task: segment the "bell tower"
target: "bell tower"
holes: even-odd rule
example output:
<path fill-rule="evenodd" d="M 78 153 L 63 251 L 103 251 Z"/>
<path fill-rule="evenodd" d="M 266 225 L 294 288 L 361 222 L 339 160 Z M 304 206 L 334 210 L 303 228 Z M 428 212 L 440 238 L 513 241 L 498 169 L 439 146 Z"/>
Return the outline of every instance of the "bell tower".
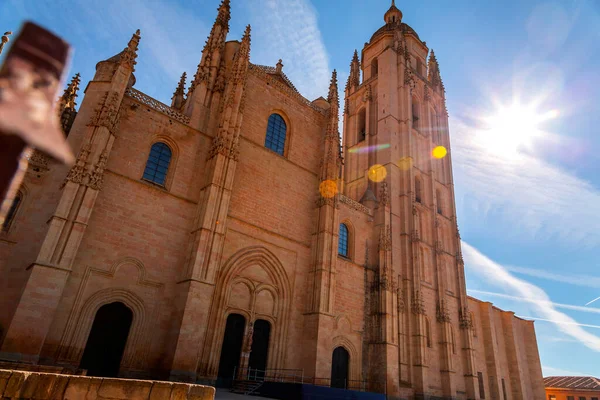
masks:
<path fill-rule="evenodd" d="M 370 257 L 377 283 L 369 294 L 373 307 L 365 328 L 366 333 L 369 380 L 376 386 L 372 389 L 390 394 L 399 393 L 401 387 L 412 387 L 416 396 L 429 394 L 431 382 L 438 382 L 445 397 L 455 396 L 457 390 L 464 390 L 469 398 L 475 398 L 476 375 L 462 259 L 455 209 L 445 92 L 435 54 L 411 27 L 403 22 L 403 15 L 393 2 L 384 15 L 384 25 L 375 32 L 359 54 L 355 52 L 350 65 L 350 74 L 345 89 L 344 116 L 344 194 L 374 210 L 373 243 L 379 243 L 379 257 Z"/>

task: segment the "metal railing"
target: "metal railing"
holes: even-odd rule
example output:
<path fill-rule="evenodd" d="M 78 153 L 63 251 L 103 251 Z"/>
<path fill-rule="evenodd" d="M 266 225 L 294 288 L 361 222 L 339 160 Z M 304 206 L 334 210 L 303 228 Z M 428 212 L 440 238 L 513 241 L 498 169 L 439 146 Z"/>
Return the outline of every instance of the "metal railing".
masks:
<path fill-rule="evenodd" d="M 238 371 L 236 366 L 233 375 L 233 380 L 243 380 L 259 382 L 274 382 L 297 383 L 345 389 L 365 392 L 367 389 L 367 380 L 334 379 L 332 383 L 331 378 L 305 377 L 303 369 L 269 369 L 263 370 L 248 368 L 242 376 L 238 376 Z"/>

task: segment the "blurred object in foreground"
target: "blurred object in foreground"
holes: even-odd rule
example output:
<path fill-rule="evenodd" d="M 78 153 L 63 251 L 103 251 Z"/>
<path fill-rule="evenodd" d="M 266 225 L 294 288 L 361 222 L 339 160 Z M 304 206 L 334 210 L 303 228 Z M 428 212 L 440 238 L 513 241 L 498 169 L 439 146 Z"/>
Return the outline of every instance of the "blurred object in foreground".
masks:
<path fill-rule="evenodd" d="M 31 22 L 26 22 L 18 36 L 9 50 L 4 62 L 0 67 L 0 200 L 3 204 L 0 208 L 0 225 L 11 205 L 14 195 L 20 184 L 27 165 L 26 155 L 33 147 L 64 163 L 72 164 L 74 159 L 63 134 L 53 104 L 55 99 L 70 57 L 70 46 L 59 37 Z"/>
<path fill-rule="evenodd" d="M 11 31 L 6 31 L 0 38 L 0 54 L 2 54 L 3 49 L 5 45 L 5 44 L 9 42 L 9 35 L 13 35 Z"/>

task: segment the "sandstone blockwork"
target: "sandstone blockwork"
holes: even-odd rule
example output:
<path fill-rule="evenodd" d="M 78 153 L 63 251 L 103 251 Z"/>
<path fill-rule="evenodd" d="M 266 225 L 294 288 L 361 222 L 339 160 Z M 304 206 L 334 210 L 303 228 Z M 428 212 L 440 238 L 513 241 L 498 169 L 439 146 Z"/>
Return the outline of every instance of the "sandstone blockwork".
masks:
<path fill-rule="evenodd" d="M 76 399 L 133 400 L 214 400 L 215 390 L 213 387 L 191 384 L 156 381 L 104 378 L 45 373 L 5 370 L 0 370 L 0 398 L 6 399 L 35 400 L 72 400 Z"/>
<path fill-rule="evenodd" d="M 271 67 L 250 63 L 251 27 L 247 28 L 240 40 L 228 40 L 230 0 L 223 1 L 189 86 L 182 75 L 169 106 L 137 90 L 134 73 L 142 32 L 135 32 L 121 53 L 100 62 L 76 113 L 74 108 L 80 77 L 74 79 L 60 102 L 64 130 L 78 160 L 70 169 L 50 163 L 43 154 L 34 152 L 15 208 L 0 234 L 0 360 L 81 371 L 89 376 L 168 380 L 229 385 L 232 379 L 254 375 L 344 388 L 374 391 L 398 397 L 472 399 L 544 399 L 541 368 L 533 323 L 467 296 L 455 206 L 446 95 L 436 56 L 402 18 L 402 13 L 394 4 L 385 14 L 385 23 L 352 58 L 343 98 L 338 97 L 337 75 L 334 70 L 328 92 L 313 101 L 302 96 L 284 72 L 284 60 Z M 431 155 L 438 145 L 446 149 L 440 159 Z M 112 381 L 87 377 L 90 386 Z"/>

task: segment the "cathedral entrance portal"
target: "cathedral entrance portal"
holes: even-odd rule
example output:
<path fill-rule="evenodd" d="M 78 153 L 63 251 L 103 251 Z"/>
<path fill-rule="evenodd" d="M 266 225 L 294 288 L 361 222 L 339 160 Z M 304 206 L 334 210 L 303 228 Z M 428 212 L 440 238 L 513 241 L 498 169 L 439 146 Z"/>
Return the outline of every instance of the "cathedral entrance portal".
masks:
<path fill-rule="evenodd" d="M 110 377 L 117 377 L 133 318 L 133 313 L 126 305 L 120 302 L 114 302 L 100 307 L 96 314 L 80 363 L 80 368 L 87 370 L 87 375 L 91 376 Z"/>
<path fill-rule="evenodd" d="M 219 364 L 217 386 L 230 386 L 234 377 L 234 374 L 239 367 L 246 322 L 244 317 L 239 314 L 230 314 L 227 319 L 221 351 Z"/>
<path fill-rule="evenodd" d="M 348 351 L 342 347 L 338 347 L 333 351 L 332 361 L 331 378 L 331 382 L 330 386 L 333 388 L 341 388 L 346 389 L 348 386 L 349 357 Z"/>
<path fill-rule="evenodd" d="M 259 379 L 264 378 L 264 372 L 267 367 L 267 362 L 269 342 L 271 329 L 271 326 L 269 322 L 265 320 L 260 319 L 255 321 L 254 326 L 254 331 L 252 337 L 252 350 L 250 354 L 249 361 L 250 374 Z M 257 372 L 253 372 L 252 370 L 258 370 Z"/>

